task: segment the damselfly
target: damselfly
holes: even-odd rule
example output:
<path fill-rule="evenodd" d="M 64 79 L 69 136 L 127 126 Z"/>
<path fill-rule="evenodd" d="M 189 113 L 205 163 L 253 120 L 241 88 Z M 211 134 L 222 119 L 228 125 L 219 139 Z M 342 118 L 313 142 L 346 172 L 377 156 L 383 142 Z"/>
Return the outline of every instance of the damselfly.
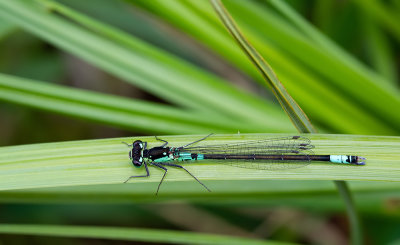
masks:
<path fill-rule="evenodd" d="M 246 168 L 268 170 L 300 168 L 307 165 L 312 161 L 323 161 L 335 163 L 358 165 L 365 165 L 365 158 L 357 156 L 347 155 L 314 155 L 312 151 L 314 147 L 309 139 L 301 136 L 297 136 L 273 138 L 259 140 L 216 145 L 192 146 L 194 144 L 206 139 L 210 135 L 180 147 L 169 147 L 167 141 L 160 139 L 156 137 L 157 140 L 165 142 L 160 146 L 147 149 L 147 143 L 140 140 L 136 140 L 131 144 L 124 143 L 132 148 L 129 153 L 129 157 L 135 167 L 140 167 L 144 166 L 146 171 L 146 175 L 130 176 L 125 183 L 132 178 L 142 177 L 146 177 L 150 176 L 148 166 L 154 166 L 165 171 L 157 189 L 156 195 L 168 171 L 167 167 L 176 167 L 184 170 L 209 191 L 210 191 L 206 186 L 184 167 L 177 163 L 181 162 L 208 161 L 221 163 L 237 167 Z"/>

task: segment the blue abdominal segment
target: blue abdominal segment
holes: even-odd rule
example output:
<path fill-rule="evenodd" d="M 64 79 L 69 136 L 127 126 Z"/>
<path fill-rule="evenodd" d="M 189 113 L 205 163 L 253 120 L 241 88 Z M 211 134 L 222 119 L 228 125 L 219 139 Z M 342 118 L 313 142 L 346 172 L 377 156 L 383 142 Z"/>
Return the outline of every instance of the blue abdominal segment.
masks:
<path fill-rule="evenodd" d="M 173 160 L 175 159 L 168 157 L 170 156 L 164 156 L 166 157 L 162 157 L 154 160 L 154 162 L 168 162 Z"/>
<path fill-rule="evenodd" d="M 183 152 L 177 152 L 179 153 L 175 153 L 175 157 L 172 155 L 167 156 L 159 158 L 154 160 L 154 162 L 162 162 L 179 161 L 189 161 L 202 160 L 204 159 L 204 155 L 203 154 L 199 154 Z"/>
<path fill-rule="evenodd" d="M 330 162 L 337 163 L 341 163 L 350 164 L 351 162 L 350 156 L 344 155 L 330 155 Z"/>
<path fill-rule="evenodd" d="M 183 152 L 179 152 L 177 161 L 187 161 L 198 160 L 202 160 L 204 159 L 204 155 L 202 154 L 191 153 Z"/>

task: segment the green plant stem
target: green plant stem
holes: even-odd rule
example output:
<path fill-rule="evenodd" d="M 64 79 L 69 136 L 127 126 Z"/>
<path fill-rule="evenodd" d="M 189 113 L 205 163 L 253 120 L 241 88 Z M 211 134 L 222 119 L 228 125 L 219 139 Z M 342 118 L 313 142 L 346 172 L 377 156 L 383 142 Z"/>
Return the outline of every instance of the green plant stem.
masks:
<path fill-rule="evenodd" d="M 356 65 L 358 64 L 349 56 L 348 56 L 333 44 L 305 21 L 294 11 L 290 7 L 285 4 L 285 2 L 272 0 L 271 3 L 276 7 L 296 25 L 305 33 L 311 37 L 319 45 L 320 45 L 328 50 L 333 50 L 332 55 L 339 52 L 341 56 L 346 58 L 346 61 L 355 63 L 353 64 Z M 362 244 L 362 234 L 361 223 L 359 219 L 353 199 L 347 184 L 345 181 L 341 181 L 335 180 L 334 182 L 338 190 L 340 195 L 344 201 L 348 215 L 351 229 L 351 240 L 354 245 Z"/>
<path fill-rule="evenodd" d="M 215 10 L 228 30 L 240 46 L 257 68 L 262 75 L 274 94 L 283 109 L 299 132 L 304 133 L 315 133 L 316 130 L 309 120 L 307 116 L 296 102 L 286 90 L 283 84 L 279 80 L 273 70 L 256 49 L 247 41 L 226 9 L 220 0 L 210 0 Z"/>
<path fill-rule="evenodd" d="M 351 244 L 355 245 L 359 245 L 363 244 L 363 239 L 361 223 L 357 212 L 355 206 L 353 199 L 347 184 L 345 181 L 334 181 L 336 185 L 340 195 L 344 201 L 345 203 L 351 229 Z"/>
<path fill-rule="evenodd" d="M 236 24 L 220 0 L 210 0 L 217 13 L 218 13 L 223 23 L 241 47 L 263 76 L 276 96 L 282 107 L 298 130 L 300 133 L 317 133 L 316 129 L 312 125 L 307 116 L 296 102 L 286 90 L 283 84 L 279 81 L 271 67 L 269 65 L 252 45 L 244 38 Z M 345 202 L 351 228 L 352 243 L 356 245 L 361 244 L 362 238 L 360 221 L 357 217 L 357 212 L 348 187 L 346 183 L 347 182 L 334 180 L 335 183 L 341 196 Z"/>

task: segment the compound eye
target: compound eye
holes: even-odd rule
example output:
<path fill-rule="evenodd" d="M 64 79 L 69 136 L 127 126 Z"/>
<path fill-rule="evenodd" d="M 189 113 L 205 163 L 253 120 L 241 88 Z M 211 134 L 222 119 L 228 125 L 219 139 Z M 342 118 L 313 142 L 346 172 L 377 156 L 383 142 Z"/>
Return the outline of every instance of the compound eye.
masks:
<path fill-rule="evenodd" d="M 133 145 L 133 148 L 142 149 L 143 148 L 143 144 L 141 140 L 137 140 L 135 141 L 134 141 L 132 145 Z"/>
<path fill-rule="evenodd" d="M 130 158 L 132 161 L 132 162 L 135 167 L 139 167 L 143 165 L 143 157 L 142 159 L 143 153 L 143 145 L 142 141 L 138 140 L 134 142 L 133 143 L 132 149 L 130 153 Z"/>
<path fill-rule="evenodd" d="M 142 161 L 134 160 L 132 162 L 135 167 L 139 167 L 142 166 Z"/>

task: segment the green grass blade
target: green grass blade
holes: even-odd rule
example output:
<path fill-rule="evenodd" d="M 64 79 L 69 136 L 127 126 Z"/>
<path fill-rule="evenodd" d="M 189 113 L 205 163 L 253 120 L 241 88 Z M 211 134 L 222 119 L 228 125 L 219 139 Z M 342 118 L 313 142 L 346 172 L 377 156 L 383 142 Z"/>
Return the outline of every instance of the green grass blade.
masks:
<path fill-rule="evenodd" d="M 78 204 L 127 204 L 149 202 L 160 202 L 176 200 L 183 200 L 197 203 L 212 204 L 238 204 L 243 203 L 263 205 L 278 205 L 284 203 L 288 205 L 301 206 L 303 199 L 309 199 L 306 203 L 306 207 L 328 211 L 345 211 L 344 204 L 338 196 L 337 189 L 332 181 L 302 180 L 212 180 L 204 181 L 206 185 L 212 188 L 212 193 L 207 192 L 196 182 L 192 180 L 180 181 L 170 181 L 164 185 L 158 196 L 153 195 L 158 183 L 149 183 L 145 182 L 128 184 L 73 186 L 41 188 L 1 191 L 0 203 L 21 203 Z M 348 181 L 355 199 L 357 210 L 367 213 L 384 214 L 390 215 L 399 211 L 384 205 L 390 200 L 394 200 L 400 196 L 400 182 L 366 181 Z M 332 203 L 325 201 L 326 197 L 336 202 Z M 320 201 L 325 203 L 320 205 Z"/>
<path fill-rule="evenodd" d="M 0 189 L 5 190 L 49 187 L 122 183 L 129 176 L 144 173 L 144 169 L 138 169 L 133 167 L 128 158 L 128 148 L 121 141 L 132 142 L 133 138 L 118 138 L 112 139 L 53 143 L 5 147 L 0 148 Z M 251 169 L 245 169 L 209 163 L 189 164 L 185 166 L 200 180 L 260 180 L 264 179 L 323 180 L 348 180 L 399 181 L 400 137 L 360 136 L 338 135 L 307 135 L 316 147 L 314 151 L 317 154 L 350 154 L 359 155 L 367 158 L 367 166 L 350 166 L 318 162 L 313 163 L 305 167 L 280 171 L 266 171 Z M 259 139 L 267 137 L 278 137 L 283 135 L 253 134 L 249 135 L 218 135 L 210 137 L 204 144 L 220 144 L 231 143 L 238 140 L 242 141 Z M 153 182 L 155 187 L 159 183 L 162 172 L 151 168 L 151 177 L 132 180 L 129 185 L 134 189 L 137 182 Z M 162 137 L 169 141 L 171 146 L 181 146 L 202 136 L 174 136 Z M 171 169 L 168 174 L 165 185 L 169 182 L 192 180 L 191 176 L 182 171 Z M 142 137 L 141 139 L 149 142 L 149 148 L 160 144 L 152 137 Z M 200 184 L 193 187 L 204 191 Z"/>
<path fill-rule="evenodd" d="M 316 27 L 323 33 L 327 33 L 334 17 L 334 13 L 332 10 L 334 7 L 336 3 L 334 0 L 328 0 L 324 1 L 320 1 L 315 3 L 314 8 L 312 12 L 312 22 L 315 23 Z"/>
<path fill-rule="evenodd" d="M 366 39 L 366 43 L 368 51 L 369 58 L 371 63 L 375 68 L 392 86 L 396 86 L 397 80 L 397 70 L 395 66 L 394 58 L 392 52 L 389 41 L 382 29 L 381 30 L 375 21 L 371 20 L 370 15 L 362 14 L 363 24 L 363 29 L 365 33 Z"/>
<path fill-rule="evenodd" d="M 66 87 L 0 74 L 0 100 L 58 113 L 79 118 L 82 118 L 117 126 L 121 128 L 139 130 L 147 132 L 170 133 L 196 133 L 200 132 L 207 134 L 210 132 L 237 132 L 238 129 L 244 132 L 256 132 L 257 127 L 250 124 L 239 124 L 222 117 L 217 117 L 211 118 L 205 114 L 192 112 L 160 104 L 130 99 L 88 91 Z M 279 131 L 283 128 L 276 124 L 276 129 L 268 128 L 273 131 Z"/>
<path fill-rule="evenodd" d="M 0 40 L 2 40 L 8 36 L 11 33 L 18 28 L 15 26 L 6 21 L 2 20 L 0 20 Z"/>
<path fill-rule="evenodd" d="M 259 70 L 272 90 L 275 96 L 299 132 L 306 133 L 315 133 L 316 131 L 306 115 L 285 89 L 283 85 L 276 76 L 274 72 L 267 62 L 263 59 L 261 55 L 256 51 L 244 37 L 240 32 L 233 20 L 222 4 L 220 0 L 211 0 L 211 2 L 228 30 L 236 40 L 240 46 L 245 52 Z"/>
<path fill-rule="evenodd" d="M 372 134 L 393 135 L 399 131 L 392 126 L 392 121 L 379 118 L 366 107 L 358 102 L 353 95 L 348 95 L 348 90 L 338 90 L 336 85 L 332 85 L 329 79 L 316 75 L 315 70 L 304 66 L 300 60 L 294 58 L 292 54 L 287 52 L 288 48 L 283 46 L 286 52 L 282 52 L 281 43 L 286 43 L 287 40 L 298 40 L 297 36 L 286 37 L 273 43 L 269 39 L 276 39 L 269 36 L 278 31 L 300 36 L 305 43 L 310 42 L 310 38 L 306 38 L 303 34 L 290 32 L 293 28 L 288 29 L 286 25 L 280 24 L 278 29 L 266 21 L 276 21 L 267 16 L 271 15 L 266 10 L 247 1 L 227 1 L 226 4 L 230 11 L 234 10 L 234 16 L 251 42 L 264 57 L 268 57 L 268 61 L 272 66 L 281 80 L 285 82 L 285 86 L 293 97 L 307 113 L 314 123 L 320 125 L 332 132 L 360 134 Z M 245 58 L 240 49 L 227 34 L 212 12 L 212 7 L 208 1 L 155 1 L 133 1 L 132 3 L 148 9 L 154 14 L 194 37 L 250 75 L 265 86 L 262 76 L 258 74 L 254 75 L 255 69 L 249 60 Z M 370 76 L 371 71 L 366 68 L 359 69 L 353 63 L 351 67 L 371 82 L 381 81 L 375 78 L 377 74 Z M 334 72 L 335 78 L 346 85 L 355 78 L 347 74 Z M 365 89 L 364 94 L 373 94 L 380 89 L 368 89 L 363 85 L 359 89 Z M 264 33 L 264 29 L 256 26 L 274 28 L 274 33 Z M 313 60 L 318 66 L 323 57 L 317 57 Z M 362 124 L 355 122 L 354 117 L 363 122 Z M 293 49 L 300 43 L 291 43 Z M 324 48 L 324 54 L 332 51 Z M 340 65 L 344 57 L 338 57 Z M 298 46 L 297 51 L 305 49 L 301 46 Z M 393 103 L 388 103 L 385 108 L 389 108 Z M 316 42 L 312 42 L 310 46 L 316 46 Z M 327 62 L 323 67 L 330 67 Z M 186 16 L 197 16 L 193 19 Z M 335 60 L 336 55 L 329 58 Z M 352 63 L 347 61 L 346 67 Z M 385 97 L 392 97 L 386 93 Z M 276 33 L 279 38 L 282 34 Z M 368 83 L 368 81 L 363 81 L 362 84 Z M 355 58 L 350 58 L 355 62 Z M 370 101 L 373 97 L 369 96 Z M 263 33 L 260 37 L 259 33 Z"/>
<path fill-rule="evenodd" d="M 311 123 L 306 115 L 292 98 L 278 79 L 270 66 L 264 61 L 262 57 L 250 44 L 243 36 L 238 29 L 236 25 L 222 4 L 220 0 L 211 0 L 214 7 L 220 16 L 226 27 L 238 42 L 243 50 L 244 50 L 263 75 L 272 89 L 279 102 L 294 124 L 300 133 L 316 133 L 316 130 Z M 362 243 L 362 238 L 360 224 L 352 197 L 346 183 L 342 181 L 335 180 L 335 183 L 341 195 L 345 200 L 346 206 L 350 217 L 350 221 L 352 228 L 352 239 L 357 245 Z"/>
<path fill-rule="evenodd" d="M 342 55 L 340 59 L 337 55 L 332 55 L 332 50 L 326 49 L 309 40 L 301 31 L 297 30 L 291 25 L 281 18 L 267 9 L 251 1 L 228 1 L 227 6 L 229 10 L 247 33 L 251 32 L 259 38 L 267 43 L 271 43 L 292 56 L 291 60 L 297 60 L 304 66 L 312 70 L 325 77 L 319 82 L 323 83 L 344 100 L 350 101 L 361 108 L 364 108 L 365 112 L 375 116 L 375 117 L 394 129 L 400 130 L 400 115 L 393 113 L 393 109 L 400 105 L 400 96 L 397 90 L 390 86 L 380 76 L 363 66 L 355 65 L 347 61 L 346 57 Z M 341 111 L 337 111 L 337 116 L 341 115 Z M 310 96 L 315 96 L 315 94 L 310 94 Z"/>
<path fill-rule="evenodd" d="M 211 244 L 215 245 L 220 244 L 231 244 L 278 245 L 293 244 L 289 243 L 270 241 L 265 241 L 247 238 L 224 236 L 222 235 L 206 234 L 191 232 L 173 231 L 150 229 L 129 228 L 113 227 L 74 226 L 50 225 L 42 225 L 0 224 L 0 233 L 5 234 L 35 235 L 44 236 L 74 237 L 79 238 L 85 238 L 106 239 L 117 240 L 134 241 L 175 244 Z"/>
<path fill-rule="evenodd" d="M 285 87 L 312 119 L 334 132 L 350 133 L 357 134 L 370 134 L 375 132 L 375 134 L 392 135 L 398 133 L 384 122 L 355 103 L 349 97 L 335 91 L 325 83 L 320 78 L 297 63 L 287 55 L 264 42 L 260 42 L 260 40 L 250 33 L 251 39 L 256 47 L 263 54 L 267 54 L 269 59 L 281 80 L 285 82 Z M 364 122 L 363 124 L 355 123 L 354 117 Z"/>
<path fill-rule="evenodd" d="M 215 15 L 212 7 L 208 1 L 181 1 L 159 0 L 148 1 L 146 0 L 131 0 L 130 2 L 137 6 L 151 10 L 153 12 L 157 13 L 157 16 L 165 18 L 169 22 L 173 24 L 202 42 L 202 43 L 218 53 L 241 70 L 254 77 L 264 86 L 264 82 L 262 77 L 245 55 L 239 48 L 237 48 L 232 39 L 220 23 L 218 17 Z"/>
<path fill-rule="evenodd" d="M 370 71 L 362 64 L 327 38 L 318 30 L 310 24 L 301 16 L 292 9 L 283 1 L 270 0 L 270 3 L 275 7 L 286 17 L 290 20 L 292 24 L 298 27 L 302 33 L 308 37 L 309 41 L 321 46 L 325 50 L 333 57 L 336 57 L 344 62 L 349 66 L 364 73 L 370 73 Z M 381 52 L 379 53 L 385 52 L 382 55 L 378 54 L 374 56 L 380 61 L 385 64 L 378 64 L 377 67 L 383 70 L 383 77 L 386 77 L 388 81 L 396 81 L 393 77 L 393 72 L 387 70 L 391 67 L 390 62 L 384 62 L 389 59 L 381 56 L 388 56 L 388 47 L 382 47 L 386 44 L 381 33 L 376 33 L 378 31 L 374 23 L 369 16 L 365 16 L 362 21 L 366 23 L 367 33 L 371 35 L 365 35 L 373 41 Z M 372 52 L 374 52 L 375 48 L 371 48 Z M 371 30 L 374 26 L 375 28 Z"/>
<path fill-rule="evenodd" d="M 0 15 L 27 30 L 59 47 L 80 57 L 91 63 L 108 71 L 127 81 L 135 84 L 148 91 L 176 104 L 201 110 L 217 115 L 226 115 L 236 119 L 251 120 L 261 125 L 266 121 L 270 120 L 289 125 L 288 122 L 283 122 L 283 114 L 274 106 L 270 105 L 265 101 L 247 93 L 240 91 L 222 80 L 193 66 L 144 43 L 137 39 L 131 37 L 131 45 L 135 44 L 135 48 L 122 46 L 115 42 L 91 32 L 80 26 L 70 22 L 59 16 L 50 12 L 46 12 L 42 5 L 20 0 L 10 1 L 0 0 Z"/>
<path fill-rule="evenodd" d="M 383 25 L 386 29 L 392 33 L 394 37 L 398 39 L 399 42 L 400 40 L 400 26 L 398 25 L 399 19 L 397 13 L 385 6 L 383 2 L 374 0 L 364 1 L 356 0 L 355 3 L 362 8 L 368 13 L 370 17 L 375 19 Z"/>
<path fill-rule="evenodd" d="M 342 181 L 337 181 L 333 182 L 335 183 L 340 194 L 344 200 L 347 208 L 347 212 L 349 217 L 349 222 L 351 226 L 351 244 L 356 245 L 362 245 L 363 243 L 363 238 L 362 229 L 359 217 L 354 204 L 353 198 L 346 182 Z"/>

